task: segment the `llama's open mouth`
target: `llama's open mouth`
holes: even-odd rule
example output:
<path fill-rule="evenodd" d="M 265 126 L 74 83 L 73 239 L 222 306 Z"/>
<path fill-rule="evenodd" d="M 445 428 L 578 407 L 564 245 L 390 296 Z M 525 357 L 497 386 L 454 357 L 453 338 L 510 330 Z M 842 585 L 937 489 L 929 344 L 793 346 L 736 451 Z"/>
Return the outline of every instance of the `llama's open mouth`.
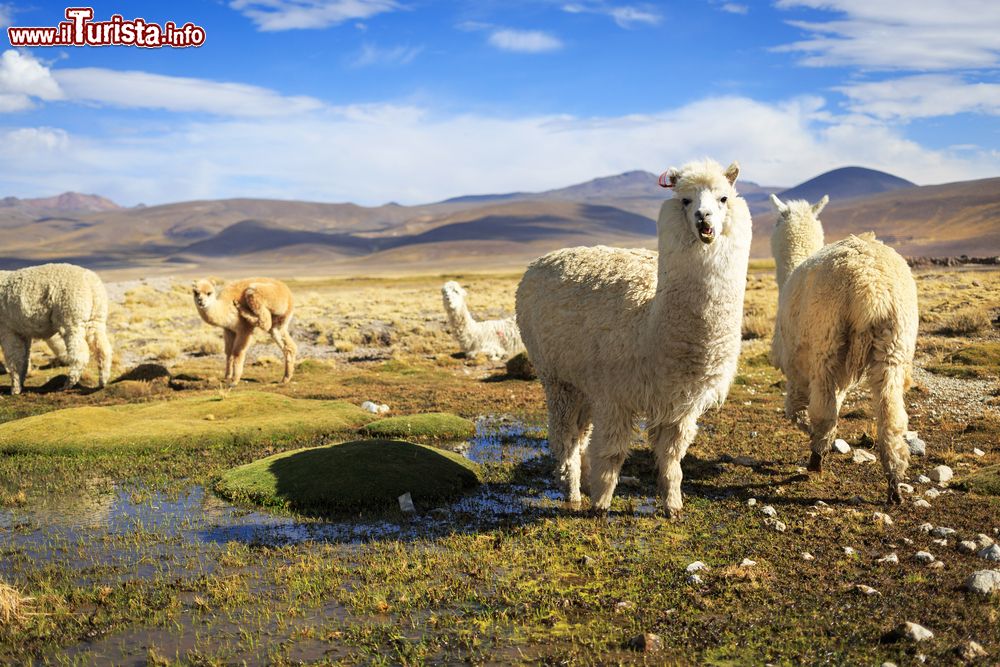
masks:
<path fill-rule="evenodd" d="M 711 244 L 715 238 L 715 230 L 711 225 L 700 223 L 697 226 L 699 237 L 702 242 L 706 244 Z"/>

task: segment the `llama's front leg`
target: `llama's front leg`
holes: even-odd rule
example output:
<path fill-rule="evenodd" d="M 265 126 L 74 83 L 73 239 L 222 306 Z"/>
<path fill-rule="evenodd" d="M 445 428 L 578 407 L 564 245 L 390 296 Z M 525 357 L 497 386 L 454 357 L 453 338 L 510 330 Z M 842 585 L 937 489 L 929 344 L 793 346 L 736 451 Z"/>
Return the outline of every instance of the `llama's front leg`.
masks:
<path fill-rule="evenodd" d="M 837 393 L 832 382 L 823 380 L 818 381 L 814 379 L 810 384 L 810 400 L 808 410 L 811 429 L 811 454 L 808 466 L 810 472 L 822 473 L 822 464 L 824 455 L 831 450 L 835 438 L 838 418 L 838 406 Z"/>
<path fill-rule="evenodd" d="M 590 493 L 593 510 L 605 513 L 609 508 L 619 477 L 622 466 L 628 454 L 633 428 L 633 415 L 629 411 L 613 406 L 595 407 L 594 427 L 587 450 L 590 467 Z"/>
<path fill-rule="evenodd" d="M 253 333 L 251 328 L 237 330 L 233 348 L 233 365 L 232 374 L 230 381 L 230 385 L 237 385 L 240 381 L 243 372 L 246 355 L 252 340 Z"/>
<path fill-rule="evenodd" d="M 81 326 L 66 331 L 64 338 L 66 343 L 69 366 L 68 377 L 63 389 L 72 388 L 78 384 L 90 357 L 90 350 L 87 342 L 85 329 Z"/>
<path fill-rule="evenodd" d="M 683 507 L 683 500 L 681 487 L 683 476 L 681 462 L 697 433 L 697 414 L 689 414 L 676 423 L 657 426 L 650 429 L 649 439 L 658 462 L 658 491 L 667 516 L 674 519 L 679 518 Z"/>
<path fill-rule="evenodd" d="M 26 339 L 9 330 L 1 330 L 0 335 L 0 346 L 3 352 L 6 366 L 11 378 L 11 395 L 17 395 L 21 393 L 27 373 L 30 356 L 30 339 Z"/>
<path fill-rule="evenodd" d="M 234 356 L 233 355 L 233 351 L 236 335 L 233 331 L 226 329 L 223 330 L 224 340 L 224 348 L 226 361 L 225 380 L 228 384 L 232 380 Z"/>

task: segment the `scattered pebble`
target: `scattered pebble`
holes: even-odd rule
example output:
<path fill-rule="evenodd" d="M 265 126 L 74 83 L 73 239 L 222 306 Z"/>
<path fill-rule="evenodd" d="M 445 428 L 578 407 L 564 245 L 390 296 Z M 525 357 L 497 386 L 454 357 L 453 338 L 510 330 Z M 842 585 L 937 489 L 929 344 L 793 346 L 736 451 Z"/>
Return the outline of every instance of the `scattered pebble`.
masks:
<path fill-rule="evenodd" d="M 899 564 L 899 556 L 895 553 L 891 553 L 877 560 L 878 563 L 895 564 Z"/>
<path fill-rule="evenodd" d="M 916 478 L 916 482 L 922 484 L 926 484 L 931 482 L 931 479 L 925 475 L 921 475 Z"/>
<path fill-rule="evenodd" d="M 636 604 L 634 602 L 626 600 L 617 602 L 615 606 L 617 611 L 622 612 L 628 611 L 632 610 L 636 608 Z"/>
<path fill-rule="evenodd" d="M 965 583 L 966 589 L 972 592 L 984 595 L 989 595 L 995 592 L 1000 592 L 1000 570 L 980 570 L 972 573 L 967 579 Z"/>
<path fill-rule="evenodd" d="M 937 483 L 945 483 L 952 479 L 954 476 L 953 470 L 948 466 L 944 465 L 940 465 L 930 471 L 929 476 L 930 480 Z"/>
<path fill-rule="evenodd" d="M 944 569 L 945 565 L 943 561 L 937 560 L 928 564 L 929 569 Z"/>
<path fill-rule="evenodd" d="M 703 562 L 701 561 L 694 561 L 688 565 L 684 570 L 689 573 L 693 573 L 697 572 L 701 570 L 706 570 L 710 568 Z"/>
<path fill-rule="evenodd" d="M 936 539 L 932 540 L 932 543 L 939 546 L 943 547 L 947 547 L 948 545 L 948 540 L 943 538 L 938 538 L 940 539 Z"/>
<path fill-rule="evenodd" d="M 941 493 L 937 488 L 932 487 L 923 492 L 923 496 L 930 499 L 934 499 L 938 497 Z"/>
<path fill-rule="evenodd" d="M 619 477 L 619 484 L 628 487 L 637 487 L 641 486 L 641 481 L 637 478 L 633 476 L 623 476 L 625 475 Z"/>
<path fill-rule="evenodd" d="M 751 498 L 747 500 L 747 505 L 750 507 L 757 505 L 757 501 L 758 502 L 756 498 Z"/>
<path fill-rule="evenodd" d="M 940 526 L 935 528 L 930 531 L 930 535 L 937 538 L 942 538 L 947 537 L 956 533 L 956 530 L 944 526 Z"/>
<path fill-rule="evenodd" d="M 836 439 L 833 444 L 833 449 L 837 452 L 841 454 L 846 454 L 851 452 L 851 447 L 845 440 L 841 439 Z"/>
<path fill-rule="evenodd" d="M 887 634 L 887 638 L 896 641 L 904 639 L 916 642 L 924 641 L 934 637 L 933 632 L 918 624 L 911 622 L 905 622 Z"/>
<path fill-rule="evenodd" d="M 777 512 L 773 506 L 769 505 L 765 505 L 761 507 L 760 512 L 764 515 L 768 517 L 776 517 Z"/>
<path fill-rule="evenodd" d="M 919 551 L 914 555 L 915 559 L 924 564 L 928 564 L 934 561 L 935 557 L 930 552 L 924 551 Z"/>
<path fill-rule="evenodd" d="M 912 485 L 905 483 L 901 483 L 897 485 L 901 492 L 912 494 L 914 492 L 914 488 Z"/>
<path fill-rule="evenodd" d="M 926 443 L 921 439 L 920 439 L 916 431 L 908 431 L 904 433 L 904 439 L 908 446 L 911 455 L 918 456 L 926 456 Z"/>
<path fill-rule="evenodd" d="M 991 561 L 1000 561 L 1000 545 L 994 544 L 985 548 L 978 553 L 978 557 Z"/>
<path fill-rule="evenodd" d="M 953 649 L 955 653 L 963 662 L 974 662 L 989 655 L 987 651 L 977 642 L 971 640 L 967 640 Z"/>
<path fill-rule="evenodd" d="M 858 584 L 854 586 L 854 590 L 868 596 L 876 595 L 880 595 L 880 592 L 874 588 L 863 584 Z"/>
<path fill-rule="evenodd" d="M 748 558 L 744 558 L 740 563 L 740 567 L 752 567 L 758 564 L 757 563 L 757 562 Z"/>
<path fill-rule="evenodd" d="M 978 549 L 976 542 L 969 540 L 960 541 L 957 545 L 957 549 L 960 553 L 967 554 L 971 554 L 975 553 Z"/>
<path fill-rule="evenodd" d="M 856 554 L 856 550 L 853 548 L 849 546 L 845 546 L 844 548 L 843 546 L 843 553 L 848 556 L 852 556 Z"/>
<path fill-rule="evenodd" d="M 579 564 L 584 567 L 589 569 L 594 567 L 596 564 L 596 560 L 592 557 L 588 555 L 583 555 L 578 561 Z"/>
<path fill-rule="evenodd" d="M 703 580 L 701 576 L 697 574 L 692 574 L 687 577 L 687 583 L 693 585 L 699 585 L 703 583 Z"/>
<path fill-rule="evenodd" d="M 862 464 L 875 462 L 878 458 L 872 453 L 862 449 L 855 449 L 853 455 L 852 459 L 854 463 Z"/>
<path fill-rule="evenodd" d="M 807 552 L 803 552 L 801 555 L 801 558 L 806 561 L 813 561 L 815 558 L 811 553 Z"/>
<path fill-rule="evenodd" d="M 985 452 L 982 450 L 978 448 L 974 448 L 972 451 L 973 455 L 977 457 L 981 457 L 985 456 Z"/>
<path fill-rule="evenodd" d="M 931 507 L 930 503 L 925 500 L 921 498 L 913 502 L 914 507 L 922 508 L 926 509 Z"/>
<path fill-rule="evenodd" d="M 984 549 L 991 546 L 995 543 L 994 540 L 987 535 L 981 533 L 976 536 L 975 540 L 976 544 L 980 549 Z"/>
<path fill-rule="evenodd" d="M 378 404 L 374 402 L 365 400 L 360 407 L 364 410 L 373 414 L 381 414 L 388 413 L 390 409 L 388 405 L 384 404 Z"/>
<path fill-rule="evenodd" d="M 922 533 L 929 533 L 935 528 L 931 523 L 925 522 L 918 527 L 918 530 Z"/>
<path fill-rule="evenodd" d="M 630 639 L 627 644 L 629 648 L 646 653 L 654 653 L 662 651 L 663 647 L 663 643 L 660 637 L 656 633 L 646 632 Z"/>
<path fill-rule="evenodd" d="M 765 519 L 765 524 L 772 528 L 777 532 L 782 533 L 786 531 L 787 527 L 785 523 L 779 520 L 772 518 Z"/>
<path fill-rule="evenodd" d="M 906 537 L 901 538 L 904 544 L 911 545 L 915 542 L 911 539 Z"/>
<path fill-rule="evenodd" d="M 875 523 L 882 523 L 886 525 L 893 525 L 894 523 L 893 519 L 888 514 L 881 512 L 874 512 L 872 516 Z"/>
<path fill-rule="evenodd" d="M 401 510 L 405 513 L 415 513 L 415 507 L 410 492 L 407 492 L 398 497 L 398 502 Z"/>

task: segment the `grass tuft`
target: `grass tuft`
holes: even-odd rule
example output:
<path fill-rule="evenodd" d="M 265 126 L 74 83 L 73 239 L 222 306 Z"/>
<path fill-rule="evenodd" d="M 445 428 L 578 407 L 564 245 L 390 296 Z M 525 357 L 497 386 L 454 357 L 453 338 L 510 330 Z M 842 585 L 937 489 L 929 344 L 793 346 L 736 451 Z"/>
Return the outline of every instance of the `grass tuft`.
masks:
<path fill-rule="evenodd" d="M 301 513 L 322 515 L 366 509 L 380 510 L 395 506 L 399 496 L 409 492 L 416 504 L 451 499 L 478 485 L 480 479 L 477 465 L 455 453 L 403 441 L 374 439 L 349 442 L 282 453 L 235 468 L 223 474 L 214 487 L 221 496 L 232 501 L 293 510 Z"/>
<path fill-rule="evenodd" d="M 961 479 L 956 486 L 981 495 L 1000 496 L 1000 465 L 994 465 L 982 468 Z"/>
<path fill-rule="evenodd" d="M 420 414 L 391 417 L 372 422 L 363 426 L 359 431 L 365 436 L 379 438 L 406 438 L 441 441 L 448 440 L 462 440 L 472 437 L 475 432 L 475 424 L 471 421 L 449 413 L 426 413 Z"/>
<path fill-rule="evenodd" d="M 28 608 L 33 598 L 23 596 L 18 590 L 4 582 L 0 581 L 0 628 L 22 623 L 28 616 Z"/>
<path fill-rule="evenodd" d="M 961 378 L 991 378 L 1000 377 L 1000 342 L 983 342 L 964 347 L 944 357 L 943 363 L 928 365 L 927 370 L 942 375 Z"/>

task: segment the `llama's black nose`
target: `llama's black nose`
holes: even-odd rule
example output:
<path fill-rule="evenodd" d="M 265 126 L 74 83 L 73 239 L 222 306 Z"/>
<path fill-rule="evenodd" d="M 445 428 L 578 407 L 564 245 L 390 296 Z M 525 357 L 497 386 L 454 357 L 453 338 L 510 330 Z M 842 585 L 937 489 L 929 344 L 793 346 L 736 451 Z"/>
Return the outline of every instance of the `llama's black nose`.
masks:
<path fill-rule="evenodd" d="M 695 217 L 698 222 L 703 222 L 707 218 L 709 214 L 701 210 L 695 211 Z"/>

